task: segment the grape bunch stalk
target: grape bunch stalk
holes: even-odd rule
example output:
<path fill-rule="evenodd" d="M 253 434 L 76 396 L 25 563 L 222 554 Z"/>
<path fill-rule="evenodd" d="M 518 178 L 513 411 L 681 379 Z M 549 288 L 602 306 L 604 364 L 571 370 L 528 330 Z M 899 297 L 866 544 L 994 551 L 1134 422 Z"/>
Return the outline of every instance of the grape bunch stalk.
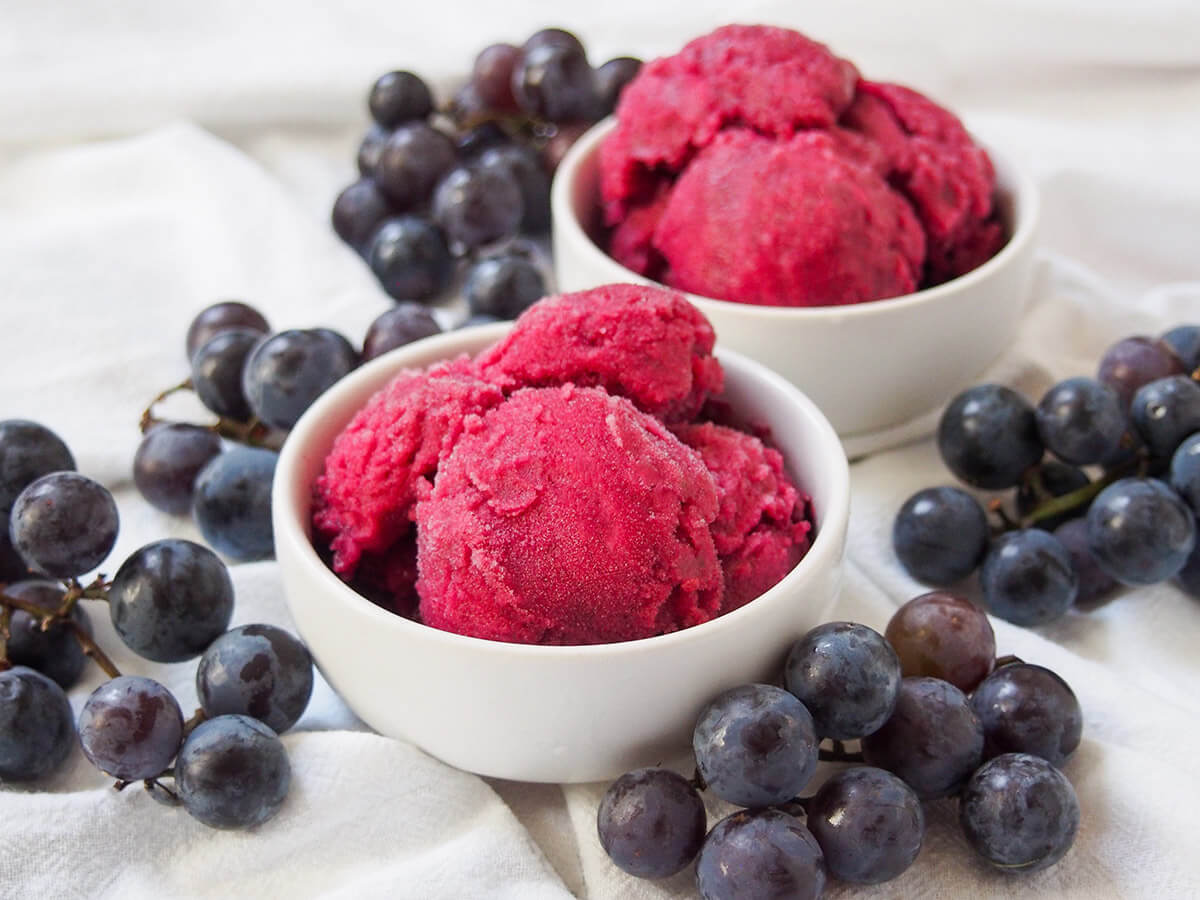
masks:
<path fill-rule="evenodd" d="M 80 579 L 106 562 L 120 528 L 116 504 L 106 488 L 74 470 L 74 460 L 64 442 L 45 426 L 25 420 L 0 421 L 0 508 L 5 539 L 0 552 L 0 782 L 38 781 L 58 771 L 78 744 L 89 761 L 122 789 L 140 781 L 154 797 L 183 808 L 200 821 L 217 828 L 246 828 L 266 822 L 282 808 L 290 782 L 290 763 L 278 734 L 294 725 L 307 706 L 313 683 L 313 661 L 300 640 L 276 626 L 255 624 L 228 630 L 236 599 L 228 570 L 213 550 L 187 540 L 165 539 L 143 545 L 123 561 L 111 579 L 100 573 L 85 584 Z M 188 720 L 168 688 L 148 677 L 121 673 L 96 640 L 81 600 L 105 602 L 116 634 L 137 655 L 156 662 L 180 662 L 200 657 L 195 680 L 201 707 Z M 108 677 L 86 700 L 77 723 L 66 694 L 81 678 L 90 657 Z"/>
<path fill-rule="evenodd" d="M 878 884 L 902 875 L 919 856 L 926 830 L 925 802 L 956 796 L 962 835 L 983 860 L 1004 871 L 1035 871 L 1056 864 L 1071 848 L 1080 822 L 1075 791 L 1060 769 L 1081 742 L 1083 713 L 1071 688 L 1052 671 L 1011 657 L 997 658 L 994 634 L 985 613 L 959 595 L 937 592 L 914 598 L 897 610 L 883 635 L 861 624 L 834 621 L 811 630 L 792 646 L 783 669 L 781 684 L 749 684 L 732 688 L 712 700 L 701 712 L 692 735 L 696 769 L 692 779 L 663 768 L 638 769 L 622 775 L 606 790 L 597 813 L 597 838 L 615 866 L 640 878 L 667 878 L 693 865 L 697 889 L 704 900 L 758 897 L 820 898 L 830 878 L 847 883 Z M 702 791 L 740 807 L 709 828 Z M 844 764 L 813 793 L 802 795 L 821 760 Z"/>
<path fill-rule="evenodd" d="M 1071 377 L 1051 386 L 1036 405 L 1004 385 L 984 384 L 967 389 L 952 400 L 940 419 L 936 444 L 948 469 L 973 492 L 951 484 L 923 489 L 904 501 L 893 523 L 893 545 L 897 558 L 914 578 L 934 587 L 952 587 L 977 572 L 983 603 L 991 613 L 1021 626 L 1039 626 L 1055 621 L 1073 606 L 1085 610 L 1103 602 L 1120 587 L 1150 585 L 1173 579 L 1187 594 L 1200 595 L 1200 325 L 1178 325 L 1158 337 L 1136 336 L 1117 341 L 1103 354 L 1094 377 Z M 1011 505 L 1002 497 L 978 492 L 1014 491 Z"/>

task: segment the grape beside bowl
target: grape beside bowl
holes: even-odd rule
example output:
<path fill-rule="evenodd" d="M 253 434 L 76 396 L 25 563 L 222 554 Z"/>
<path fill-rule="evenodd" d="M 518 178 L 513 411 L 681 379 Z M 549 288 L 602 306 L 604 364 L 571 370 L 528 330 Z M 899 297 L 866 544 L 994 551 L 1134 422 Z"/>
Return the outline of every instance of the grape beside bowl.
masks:
<path fill-rule="evenodd" d="M 490 641 L 443 632 L 389 613 L 353 591 L 323 564 L 310 542 L 311 486 L 336 435 L 368 398 L 400 370 L 483 349 L 511 327 L 502 323 L 429 338 L 391 352 L 353 372 L 319 398 L 291 432 L 279 459 L 273 490 L 275 541 L 287 599 L 299 630 L 325 677 L 363 722 L 385 735 L 407 740 L 450 765 L 483 775 L 535 782 L 585 782 L 611 778 L 633 768 L 658 763 L 687 748 L 698 712 L 715 695 L 732 685 L 775 678 L 791 642 L 828 617 L 840 585 L 849 507 L 848 466 L 836 434 L 816 406 L 788 382 L 744 356 L 717 348 L 727 379 L 726 397 L 743 415 L 766 424 L 799 486 L 812 496 L 818 530 L 810 551 L 779 584 L 741 608 L 702 625 L 643 640 L 588 646 L 536 646 Z"/>

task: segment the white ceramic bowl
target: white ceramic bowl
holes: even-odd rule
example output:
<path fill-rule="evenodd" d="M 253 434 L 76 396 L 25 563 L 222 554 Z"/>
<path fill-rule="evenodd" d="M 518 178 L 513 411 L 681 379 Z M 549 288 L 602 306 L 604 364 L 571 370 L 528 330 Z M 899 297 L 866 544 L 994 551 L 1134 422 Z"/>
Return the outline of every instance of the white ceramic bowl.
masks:
<path fill-rule="evenodd" d="M 779 584 L 740 609 L 699 626 L 648 639 L 596 646 L 534 646 L 496 642 L 443 632 L 385 612 L 349 588 L 322 563 L 309 541 L 311 487 L 336 436 L 356 411 L 399 370 L 482 349 L 505 333 L 508 324 L 451 332 L 393 351 L 362 367 L 326 392 L 297 423 L 282 449 L 273 486 L 274 536 L 287 599 L 299 630 L 325 677 L 362 720 L 382 734 L 407 740 L 453 766 L 484 775 L 536 782 L 582 782 L 611 778 L 631 768 L 657 763 L 686 748 L 699 709 L 721 690 L 740 683 L 776 677 L 790 643 L 829 615 L 840 585 L 849 505 L 848 467 L 836 434 L 816 406 L 788 382 L 741 355 L 717 349 L 727 376 L 726 398 L 745 415 L 767 424 L 797 484 L 812 496 L 818 530 L 810 551 Z"/>
<path fill-rule="evenodd" d="M 885 445 L 893 439 L 918 437 L 911 429 L 890 435 L 890 431 L 938 408 L 976 378 L 1010 346 L 1017 333 L 1031 281 L 1039 206 L 1037 187 L 1030 176 L 989 145 L 988 150 L 996 169 L 1001 209 L 1012 236 L 999 254 L 973 271 L 941 285 L 901 297 L 845 306 L 800 308 L 759 306 L 688 295 L 714 325 L 719 343 L 762 362 L 802 389 L 824 411 L 852 454 Z M 552 190 L 553 236 L 556 278 L 561 291 L 573 291 L 613 282 L 650 282 L 612 259 L 589 236 L 599 230 L 599 147 L 616 123 L 611 117 L 592 128 L 573 145 L 558 169 Z M 932 431 L 933 416 L 926 416 L 925 433 Z"/>

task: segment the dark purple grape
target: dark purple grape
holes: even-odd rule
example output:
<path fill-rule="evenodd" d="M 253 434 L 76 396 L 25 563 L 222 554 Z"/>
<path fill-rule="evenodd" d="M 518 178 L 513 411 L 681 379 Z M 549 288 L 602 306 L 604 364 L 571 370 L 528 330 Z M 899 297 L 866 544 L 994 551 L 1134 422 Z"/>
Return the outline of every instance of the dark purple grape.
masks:
<path fill-rule="evenodd" d="M 1200 539 L 1198 539 L 1188 559 L 1176 576 L 1177 583 L 1184 591 L 1194 597 L 1200 598 Z M 1200 531 L 1200 519 L 1195 527 Z"/>
<path fill-rule="evenodd" d="M 1184 374 L 1184 367 L 1169 345 L 1160 340 L 1143 336 L 1136 336 L 1123 339 L 1108 348 L 1099 363 L 1097 379 L 1115 388 L 1119 396 L 1122 409 L 1128 409 L 1133 396 L 1139 388 L 1152 381 L 1175 374 Z"/>
<path fill-rule="evenodd" d="M 0 511 L 6 518 L 19 494 L 32 482 L 52 472 L 75 470 L 75 462 L 67 446 L 54 432 L 38 423 L 29 420 L 9 419 L 0 422 Z"/>
<path fill-rule="evenodd" d="M 697 863 L 696 875 L 698 892 L 703 900 L 769 900 L 774 897 L 792 900 L 817 900 L 825 890 L 826 874 L 822 852 L 816 840 L 800 820 L 779 809 L 739 810 L 718 822 L 704 841 Z"/>
<path fill-rule="evenodd" d="M 614 113 L 622 91 L 639 73 L 643 62 L 639 59 L 625 56 L 611 59 L 597 68 L 594 75 L 599 104 L 599 115 L 604 116 Z"/>
<path fill-rule="evenodd" d="M 1182 568 L 1196 541 L 1194 516 L 1182 499 L 1163 483 L 1155 479 L 1126 478 L 1109 485 L 1096 497 L 1088 511 L 1088 546 L 1101 568 L 1122 583 L 1132 585 L 1153 584 L 1170 578 Z"/>
<path fill-rule="evenodd" d="M 1137 391 L 1131 403 L 1130 412 L 1133 423 L 1153 457 L 1169 459 L 1185 438 L 1200 431 L 1200 383 L 1181 375 L 1160 379 L 1146 384 Z"/>
<path fill-rule="evenodd" d="M 226 567 L 212 551 L 196 543 L 179 539 L 166 539 L 143 546 L 126 559 L 116 574 L 109 592 L 110 614 L 115 630 L 128 647 L 143 657 L 158 662 L 179 662 L 198 656 L 228 627 L 234 604 L 233 586 Z"/>
<path fill-rule="evenodd" d="M 98 687 L 87 700 L 80 715 L 78 727 L 81 746 L 89 761 L 104 773 L 123 781 L 134 781 L 158 777 L 169 767 L 183 740 L 184 719 L 178 702 L 166 687 L 154 680 L 138 676 L 120 676 Z"/>
<path fill-rule="evenodd" d="M 960 799 L 960 822 L 969 844 L 990 863 L 1006 871 L 1037 871 L 1057 863 L 1072 846 L 1079 824 L 1080 812 L 1075 792 L 1065 776 L 1044 759 L 1026 754 L 1012 753 L 997 757 L 980 767 L 967 784 Z"/>
<path fill-rule="evenodd" d="M 787 690 L 797 697 L 811 713 L 817 735 L 838 740 L 858 739 L 878 729 L 889 717 L 894 706 L 901 677 L 901 666 L 895 652 L 882 635 L 864 625 L 847 622 L 832 622 L 813 628 L 791 648 L 785 664 L 784 676 Z"/>
<path fill-rule="evenodd" d="M 12 545 L 8 530 L 8 517 L 6 512 L 0 519 L 0 583 L 16 581 L 27 577 L 31 574 L 27 565 Z"/>
<path fill-rule="evenodd" d="M 472 71 L 471 82 L 480 99 L 488 108 L 501 112 L 516 111 L 517 105 L 512 90 L 512 74 L 522 55 L 522 50 L 514 45 L 505 43 L 497 43 L 484 48 L 476 57 Z"/>
<path fill-rule="evenodd" d="M 368 328 L 363 345 L 363 361 L 373 359 L 385 352 L 427 337 L 441 333 L 441 328 L 427 308 L 415 302 L 400 302 L 377 317 Z"/>
<path fill-rule="evenodd" d="M 984 510 L 973 496 L 956 487 L 942 486 L 920 490 L 905 501 L 895 518 L 892 533 L 892 545 L 897 557 L 908 573 L 918 580 L 936 586 L 948 586 L 970 575 L 980 563 L 987 548 L 990 530 Z"/>
<path fill-rule="evenodd" d="M 538 30 L 526 40 L 522 48 L 523 53 L 540 46 L 559 46 L 575 50 L 581 53 L 585 53 L 585 49 L 580 39 L 573 33 L 567 30 L 555 27 Z"/>
<path fill-rule="evenodd" d="M 356 156 L 357 167 L 362 178 L 370 178 L 374 176 L 385 144 L 391 133 L 389 129 L 384 128 L 374 122 L 365 133 L 360 143 Z"/>
<path fill-rule="evenodd" d="M 1102 569 L 1088 546 L 1088 527 L 1086 518 L 1078 518 L 1065 522 L 1054 530 L 1053 534 L 1067 550 L 1079 583 L 1075 605 L 1082 609 L 1091 609 L 1110 596 L 1119 587 L 1119 582 Z"/>
<path fill-rule="evenodd" d="M 997 669 L 977 687 L 971 697 L 971 705 L 982 723 L 984 734 L 984 758 L 989 759 L 1004 753 L 1027 753 L 1044 758 L 1053 765 L 1061 767 L 1079 745 L 1082 732 L 1082 712 L 1074 692 L 1057 674 L 1043 667 L 1025 663 L 1015 663 Z"/>
<path fill-rule="evenodd" d="M 42 476 L 23 490 L 14 502 L 10 520 L 10 538 L 14 547 L 31 570 L 56 578 L 69 578 L 81 575 L 99 566 L 107 557 L 115 542 L 119 525 L 117 508 L 111 493 L 98 483 L 75 472 L 59 471 Z"/>
<path fill-rule="evenodd" d="M 479 95 L 473 83 L 467 82 L 455 93 L 450 105 L 450 114 L 457 123 L 467 123 L 476 121 L 493 113 Z"/>
<path fill-rule="evenodd" d="M 59 621 L 43 631 L 40 619 L 22 610 L 14 609 L 11 616 L 7 655 L 11 663 L 30 667 L 49 677 L 66 690 L 76 683 L 86 664 L 86 657 L 72 628 Z M 48 612 L 59 610 L 65 592 L 58 583 L 44 580 L 27 580 L 4 585 L 3 594 L 37 605 Z M 85 610 L 77 602 L 72 608 L 69 618 L 90 635 L 92 631 L 90 620 Z"/>
<path fill-rule="evenodd" d="M 426 220 L 413 216 L 402 216 L 385 221 L 375 233 L 368 255 L 368 261 L 374 273 L 387 293 L 396 300 L 420 300 L 434 297 L 448 286 L 453 269 L 453 260 L 441 230 Z"/>
<path fill-rule="evenodd" d="M 550 179 L 537 153 L 527 146 L 511 143 L 488 149 L 479 156 L 476 167 L 485 170 L 493 168 L 503 170 L 515 180 L 520 190 L 523 210 L 519 228 L 527 233 L 534 234 L 546 231 L 550 223 Z"/>
<path fill-rule="evenodd" d="M 446 234 L 451 244 L 467 249 L 472 249 L 516 234 L 523 216 L 521 191 L 513 174 L 505 168 L 460 167 L 451 171 L 437 186 L 433 202 L 433 218 Z"/>
<path fill-rule="evenodd" d="M 885 631 L 886 638 L 897 654 L 904 677 L 923 676 L 944 680 L 968 693 L 993 669 L 996 653 L 995 635 L 986 614 L 963 596 L 947 592 L 936 591 L 921 595 L 906 602 L 890 619 Z"/>
<path fill-rule="evenodd" d="M 495 316 L 481 313 L 476 313 L 471 315 L 457 326 L 457 328 L 468 328 L 477 326 L 494 324 L 503 320 Z"/>
<path fill-rule="evenodd" d="M 816 767 L 818 744 L 812 717 L 800 700 L 782 688 L 764 684 L 747 684 L 728 690 L 709 703 L 701 713 L 694 730 L 693 745 L 699 775 L 718 797 L 741 806 L 756 807 L 785 802 L 798 794 L 810 779 Z"/>
<path fill-rule="evenodd" d="M 345 335 L 333 329 L 322 327 L 308 329 L 318 337 L 328 342 L 334 356 L 334 366 L 338 369 L 352 370 L 360 364 L 361 357 L 359 352 Z"/>
<path fill-rule="evenodd" d="M 881 728 L 862 740 L 862 752 L 866 763 L 892 772 L 901 778 L 923 799 L 947 796 L 957 791 L 981 762 L 983 747 L 983 733 L 981 724 L 962 691 L 945 681 L 923 677 L 907 677 L 902 680 L 894 713 Z"/>
<path fill-rule="evenodd" d="M 470 128 L 459 136 L 456 141 L 456 145 L 460 158 L 469 161 L 476 159 L 485 151 L 494 148 L 512 145 L 513 141 L 508 132 L 496 122 L 492 120 L 486 120 Z"/>
<path fill-rule="evenodd" d="M 380 191 L 376 183 L 371 178 L 364 178 L 350 185 L 341 192 L 334 203 L 331 217 L 333 229 L 341 239 L 361 254 L 368 249 L 372 238 L 381 224 L 393 214 L 393 209 L 387 198 Z"/>
<path fill-rule="evenodd" d="M 267 449 L 241 446 L 232 448 L 213 459 L 197 477 L 193 502 L 193 517 L 206 541 L 221 553 L 238 560 L 254 560 L 270 558 L 274 553 L 273 528 L 271 518 L 271 489 L 278 454 Z"/>
<path fill-rule="evenodd" d="M 275 626 L 264 624 L 251 624 L 232 629 L 215 640 L 202 655 L 196 672 L 196 688 L 201 707 L 209 718 L 224 714 L 246 715 L 263 722 L 278 734 L 292 727 L 307 708 L 313 685 L 313 663 L 307 647 L 291 634 Z"/>
<path fill-rule="evenodd" d="M 1064 496 L 1088 485 L 1091 481 L 1082 469 L 1051 459 L 1046 459 L 1031 471 L 1021 484 L 1016 495 L 1016 504 L 1018 515 L 1024 517 L 1031 515 L 1038 507 L 1049 499 Z M 1052 531 L 1059 525 L 1085 512 L 1086 508 L 1082 506 L 1075 509 L 1039 519 L 1031 523 L 1031 527 Z"/>
<path fill-rule="evenodd" d="M 338 342 L 315 330 L 288 330 L 274 335 L 259 343 L 247 359 L 242 372 L 242 386 L 252 412 L 261 421 L 274 428 L 290 429 L 318 396 L 354 368 L 356 360 Z"/>
<path fill-rule="evenodd" d="M 611 784 L 602 798 L 597 813 L 597 829 L 601 846 L 616 865 L 629 874 L 644 878 L 664 878 L 679 872 L 694 860 L 705 838 L 707 820 L 703 801 L 693 785 L 686 779 L 672 771 L 656 768 L 643 768 L 626 773 Z"/>
<path fill-rule="evenodd" d="M 807 806 L 807 826 L 821 848 L 826 866 L 835 878 L 852 883 L 875 884 L 895 878 L 909 868 L 920 852 L 925 830 L 924 812 L 917 794 L 898 777 L 882 769 L 866 766 L 856 766 L 838 772 L 823 784 Z"/>
<path fill-rule="evenodd" d="M 1115 389 L 1093 378 L 1075 377 L 1057 383 L 1044 394 L 1036 410 L 1038 432 L 1046 448 L 1064 461 L 1077 465 L 1086 465 L 1100 462 L 1114 452 L 1127 426 L 1126 409 Z"/>
<path fill-rule="evenodd" d="M 1200 516 L 1200 430 L 1182 441 L 1173 455 L 1169 472 L 1169 482 L 1171 487 L 1191 508 L 1194 513 Z"/>
<path fill-rule="evenodd" d="M 980 572 L 980 582 L 985 606 L 990 613 L 1018 625 L 1027 626 L 1044 625 L 1061 617 L 1075 601 L 1078 589 L 1078 577 L 1072 566 L 1070 554 L 1054 536 L 1039 529 L 1031 528 L 1008 532 L 996 538 L 984 560 Z"/>
<path fill-rule="evenodd" d="M 1038 433 L 1036 416 L 1033 409 L 1021 395 L 1002 385 L 984 384 L 970 388 L 956 396 L 942 414 L 936 435 L 939 451 L 948 468 L 961 480 L 973 486 L 988 489 L 1001 489 L 1016 486 L 1026 471 L 1039 462 L 1043 454 L 1043 446 Z"/>
<path fill-rule="evenodd" d="M 237 328 L 246 329 L 263 334 L 270 333 L 270 326 L 262 314 L 252 307 L 239 301 L 224 301 L 207 307 L 197 314 L 188 328 L 186 340 L 186 352 L 189 363 L 197 350 L 222 331 Z"/>
<path fill-rule="evenodd" d="M 156 426 L 144 436 L 135 454 L 133 464 L 133 477 L 139 492 L 155 508 L 174 515 L 185 515 L 191 509 L 194 483 L 199 471 L 213 458 L 221 452 L 222 445 L 220 437 L 209 429 L 189 424 L 172 423 Z"/>
<path fill-rule="evenodd" d="M 0 781 L 30 781 L 49 775 L 64 763 L 75 743 L 75 732 L 73 712 L 65 692 L 55 681 L 28 667 L 18 665 L 0 672 Z"/>
<path fill-rule="evenodd" d="M 547 171 L 552 173 L 556 171 L 562 160 L 573 145 L 588 129 L 588 123 L 558 124 L 554 133 L 547 141 L 542 149 L 543 166 Z"/>
<path fill-rule="evenodd" d="M 238 715 L 223 715 L 203 722 L 188 736 L 179 752 L 175 768 L 175 782 L 181 801 L 189 814 L 208 826 L 226 829 L 247 828 L 262 824 L 278 812 L 286 798 L 290 782 L 290 764 L 283 744 L 271 729 L 255 719 Z"/>
<path fill-rule="evenodd" d="M 511 82 L 512 92 L 518 106 L 527 113 L 554 122 L 564 122 L 580 120 L 593 121 L 602 113 L 593 71 L 583 50 L 568 43 L 545 41 L 532 46 L 527 45 L 519 61 L 513 68 Z"/>
<path fill-rule="evenodd" d="M 375 170 L 374 177 L 381 191 L 398 209 L 408 209 L 428 200 L 437 181 L 454 166 L 457 155 L 453 141 L 441 132 L 422 122 L 409 122 L 396 129 L 387 140 L 380 154 Z"/>
<path fill-rule="evenodd" d="M 532 304 L 546 295 L 545 281 L 538 267 L 525 256 L 510 253 L 482 259 L 468 270 L 464 290 L 469 309 L 474 313 L 481 313 L 495 316 L 500 319 L 514 319 Z"/>
<path fill-rule="evenodd" d="M 242 373 L 246 359 L 262 338 L 261 334 L 247 329 L 231 329 L 218 334 L 196 351 L 192 358 L 191 381 L 198 397 L 205 406 L 216 415 L 242 422 L 249 420 L 252 414 L 242 388 Z"/>
<path fill-rule="evenodd" d="M 368 100 L 369 110 L 375 121 L 385 128 L 393 128 L 402 123 L 427 117 L 433 111 L 433 98 L 428 86 L 419 76 L 407 71 L 393 71 L 380 76 L 372 87 Z"/>
<path fill-rule="evenodd" d="M 1180 325 L 1163 334 L 1161 338 L 1162 342 L 1168 345 L 1180 360 L 1186 372 L 1191 373 L 1200 368 L 1200 325 Z"/>

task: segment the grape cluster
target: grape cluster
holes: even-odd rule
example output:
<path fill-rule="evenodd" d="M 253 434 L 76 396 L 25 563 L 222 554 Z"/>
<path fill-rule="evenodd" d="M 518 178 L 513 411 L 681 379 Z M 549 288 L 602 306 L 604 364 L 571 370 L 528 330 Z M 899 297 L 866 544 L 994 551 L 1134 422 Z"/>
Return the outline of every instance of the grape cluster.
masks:
<path fill-rule="evenodd" d="M 295 724 L 307 705 L 313 684 L 313 664 L 306 648 L 290 634 L 271 625 L 247 625 L 227 631 L 234 607 L 234 588 L 224 562 L 210 549 L 184 539 L 157 540 L 138 549 L 121 564 L 111 582 L 101 575 L 85 586 L 78 579 L 104 562 L 115 543 L 119 527 L 116 504 L 106 488 L 74 471 L 74 459 L 56 434 L 35 422 L 0 421 L 0 496 L 5 502 L 6 560 L 0 599 L 0 781 L 31 781 L 50 775 L 66 761 L 76 741 L 89 761 L 123 787 L 139 780 L 158 797 L 181 805 L 198 820 L 217 828 L 257 826 L 275 814 L 286 798 L 290 776 L 287 754 L 277 734 Z M 94 638 L 80 599 L 106 601 L 116 634 L 134 653 L 156 662 L 180 662 L 200 657 L 195 683 L 202 708 L 187 722 L 176 699 L 165 686 L 147 677 L 121 674 Z M 66 693 L 78 680 L 90 655 L 110 678 L 86 699 L 76 725 Z M 151 480 L 165 497 L 186 493 L 176 474 Z M 173 777 L 174 790 L 162 783 Z"/>
<path fill-rule="evenodd" d="M 701 712 L 692 735 L 697 774 L 690 780 L 668 769 L 648 768 L 625 773 L 606 790 L 596 815 L 599 842 L 617 867 L 640 878 L 664 878 L 695 864 L 696 883 L 702 898 L 820 897 L 830 877 L 849 883 L 877 884 L 899 876 L 916 860 L 925 836 L 925 800 L 957 795 L 961 828 L 969 844 L 987 861 L 1006 870 L 1035 870 L 1057 863 L 1072 845 L 1080 818 L 1074 789 L 1058 769 L 1081 742 L 1082 714 L 1074 693 L 1055 672 L 1008 657 L 997 660 L 994 635 L 986 615 L 960 596 L 938 592 L 911 599 L 894 615 L 883 635 L 859 623 L 835 622 L 816 627 L 793 645 L 784 664 L 783 686 L 750 683 L 716 696 Z M 740 808 L 708 828 L 703 789 Z M 821 759 L 846 763 L 809 796 L 801 796 Z M 859 752 L 842 743 L 859 741 Z"/>
<path fill-rule="evenodd" d="M 572 33 L 551 27 L 531 35 L 522 46 L 505 43 L 492 44 L 478 53 L 468 80 L 446 105 L 437 106 L 426 82 L 409 71 L 391 71 L 379 77 L 367 96 L 372 122 L 356 154 L 360 178 L 341 192 L 332 208 L 332 225 L 337 234 L 364 257 L 386 292 L 398 301 L 429 301 L 443 295 L 462 269 L 470 321 L 511 319 L 547 292 L 541 266 L 518 236 L 537 239 L 550 227 L 549 180 L 567 148 L 587 127 L 613 111 L 621 90 L 639 71 L 640 60 L 620 56 L 593 70 L 581 41 Z"/>
<path fill-rule="evenodd" d="M 998 384 L 978 384 L 955 397 L 941 415 L 936 442 L 943 461 L 958 479 L 978 491 L 1015 491 L 1009 507 L 1001 496 L 983 500 L 956 485 L 925 488 L 904 501 L 893 523 L 893 548 L 911 576 L 934 587 L 949 587 L 977 572 L 983 602 L 990 613 L 1022 626 L 1051 623 L 1073 606 L 1087 609 L 1108 597 L 1120 586 L 1148 585 L 1174 579 L 1188 594 L 1200 594 L 1200 325 L 1181 325 L 1156 338 L 1136 335 L 1116 342 L 1103 354 L 1094 377 L 1071 377 L 1051 386 L 1035 405 L 1014 390 Z"/>

